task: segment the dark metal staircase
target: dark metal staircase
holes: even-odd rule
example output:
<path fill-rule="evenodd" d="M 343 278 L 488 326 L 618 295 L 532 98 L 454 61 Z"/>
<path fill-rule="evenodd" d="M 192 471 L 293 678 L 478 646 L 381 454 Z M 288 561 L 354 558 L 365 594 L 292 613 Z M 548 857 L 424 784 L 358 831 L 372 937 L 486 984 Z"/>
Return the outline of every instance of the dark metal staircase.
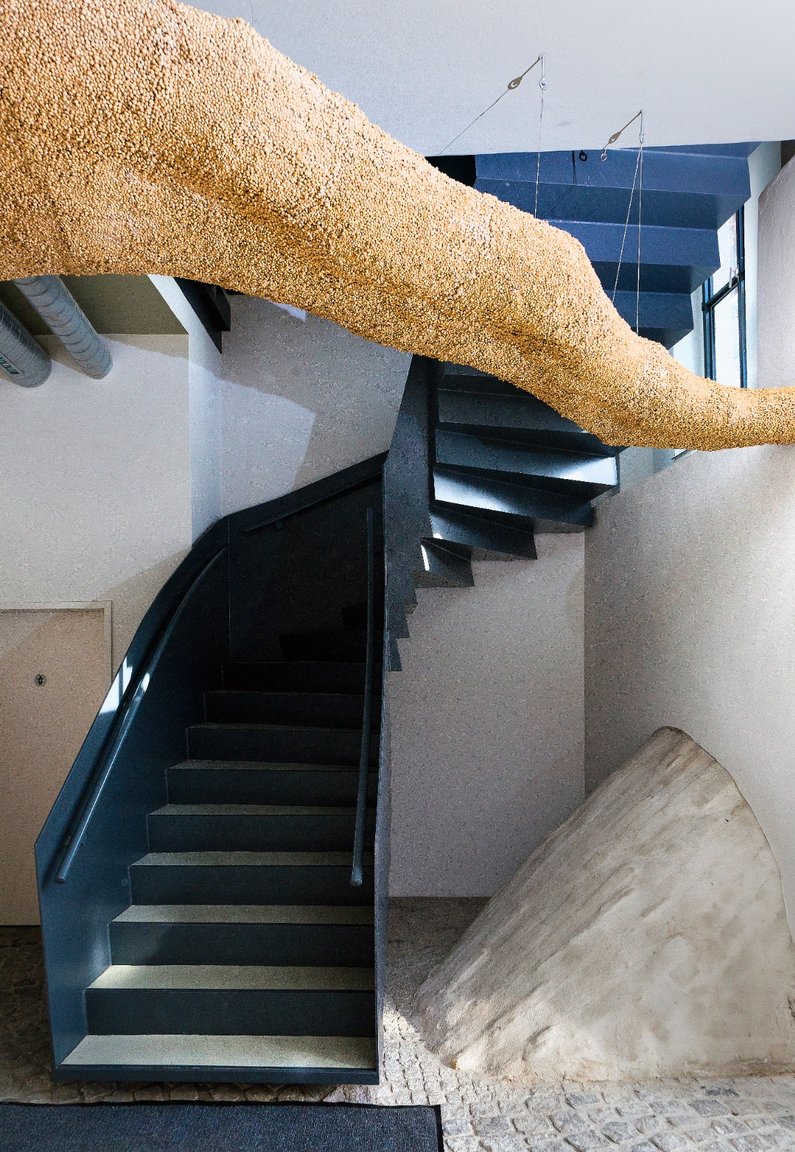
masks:
<path fill-rule="evenodd" d="M 645 149 L 643 168 L 639 318 L 639 333 L 670 348 L 693 328 L 691 295 L 720 265 L 717 231 L 751 196 L 748 160 L 757 143 L 696 147 Z M 637 150 L 615 149 L 601 162 L 599 150 L 542 153 L 538 164 L 538 152 L 474 156 L 474 187 L 531 213 L 534 209 L 538 171 L 538 216 L 575 236 L 583 245 L 606 291 L 612 296 L 621 259 L 615 306 L 624 319 L 635 327 L 636 309 L 639 195 L 637 189 L 628 218 L 628 209 L 636 168 Z"/>
<path fill-rule="evenodd" d="M 321 660 L 226 665 L 223 687 L 205 693 L 205 721 L 187 729 L 188 760 L 167 769 L 167 803 L 148 814 L 148 853 L 130 865 L 131 905 L 110 922 L 111 963 L 86 990 L 88 1034 L 65 1060 L 66 1068 L 86 1074 L 95 1066 L 164 1065 L 164 1050 L 178 1070 L 196 1069 L 205 1060 L 218 1062 L 218 1037 L 245 1077 L 253 1059 L 257 1077 L 279 1078 L 297 1064 L 303 1076 L 329 1075 L 341 1080 L 372 1078 L 375 1069 L 372 814 L 369 821 L 363 885 L 352 889 L 350 850 L 354 833 L 365 665 L 352 659 L 344 664 Z M 360 634 L 340 632 L 338 642 L 353 658 L 360 646 Z M 308 631 L 301 639 L 311 651 L 314 634 Z"/>
<path fill-rule="evenodd" d="M 594 520 L 594 501 L 618 485 L 620 449 L 603 443 L 529 393 L 467 367 L 413 358 L 388 459 L 378 457 L 296 493 L 221 520 L 198 541 L 153 602 L 40 835 L 36 849 L 54 1063 L 58 1078 L 262 1082 L 376 1083 L 380 1061 L 389 848 L 389 715 L 382 675 L 400 667 L 398 640 L 406 637 L 418 587 L 470 587 L 477 559 L 535 558 L 537 532 L 583 532 Z M 747 145 L 713 149 L 646 152 L 640 304 L 641 333 L 671 344 L 692 327 L 691 291 L 719 265 L 716 230 L 748 196 Z M 596 154 L 544 154 L 539 189 L 540 212 L 580 237 L 608 290 L 615 279 L 636 154 L 613 151 L 603 165 Z M 477 186 L 527 209 L 535 202 L 535 155 L 445 160 Z M 618 310 L 634 321 L 637 271 L 630 258 L 619 276 Z M 631 218 L 627 251 L 636 249 Z"/>
<path fill-rule="evenodd" d="M 414 609 L 417 587 L 472 585 L 471 561 L 491 557 L 535 557 L 534 533 L 583 531 L 594 522 L 593 501 L 619 484 L 620 447 L 608 446 L 527 392 L 471 368 L 414 357 L 386 471 L 389 654 L 392 668 L 400 668 L 397 640 L 408 635 L 407 615 Z M 640 334 L 671 347 L 693 329 L 692 293 L 720 266 L 718 230 L 750 197 L 748 157 L 757 145 L 749 144 L 644 150 L 640 267 L 637 263 L 639 196 L 631 197 L 639 157 L 635 149 L 611 150 L 602 162 L 599 152 L 524 153 L 430 158 L 447 175 L 525 210 L 537 215 L 580 239 L 605 289 L 623 316 L 633 327 L 638 316 Z"/>
<path fill-rule="evenodd" d="M 392 669 L 400 668 L 397 640 L 408 635 L 407 615 L 414 609 L 417 588 L 473 585 L 472 562 L 481 559 L 536 558 L 535 534 L 541 532 L 580 532 L 594 522 L 593 499 L 618 486 L 618 448 L 606 445 L 528 393 L 474 370 L 414 357 L 385 473 L 389 652 Z"/>
<path fill-rule="evenodd" d="M 384 843 L 383 819 L 378 827 L 383 619 L 381 502 L 381 457 L 281 500 L 222 520 L 199 541 L 154 603 L 36 845 L 56 1075 L 67 1079 L 370 1083 L 378 1081 L 384 919 L 376 907 L 376 858 Z M 302 564 L 308 549 L 316 563 Z"/>

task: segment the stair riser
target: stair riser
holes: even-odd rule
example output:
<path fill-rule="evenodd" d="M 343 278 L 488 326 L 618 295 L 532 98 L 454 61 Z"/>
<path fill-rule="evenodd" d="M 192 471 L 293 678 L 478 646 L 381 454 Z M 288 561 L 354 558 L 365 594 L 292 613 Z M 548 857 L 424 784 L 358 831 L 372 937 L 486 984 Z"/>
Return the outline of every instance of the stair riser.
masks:
<path fill-rule="evenodd" d="M 344 806 L 356 804 L 358 774 L 355 768 L 345 772 L 309 771 L 260 771 L 253 769 L 187 769 L 171 770 L 168 774 L 168 795 L 171 803 L 217 803 L 297 805 L 323 805 Z M 375 796 L 375 776 L 370 780 L 369 795 L 372 801 Z"/>
<path fill-rule="evenodd" d="M 335 637 L 295 636 L 281 638 L 280 644 L 285 660 L 296 661 L 308 660 L 313 661 L 356 662 L 366 660 L 366 640 L 361 634 L 352 632 Z"/>
<path fill-rule="evenodd" d="M 508 439 L 512 441 L 596 454 L 608 449 L 597 437 L 585 432 L 530 395 L 520 393 L 514 397 L 501 395 L 492 397 L 475 393 L 450 391 L 440 388 L 438 392 L 439 412 L 439 427 L 444 430 Z"/>
<path fill-rule="evenodd" d="M 280 924 L 194 924 L 114 922 L 109 926 L 113 963 L 140 965 L 191 964 L 195 963 L 237 965 L 250 964 L 288 966 L 370 966 L 373 962 L 373 926 Z"/>
<path fill-rule="evenodd" d="M 284 729 L 264 730 L 230 727 L 204 728 L 199 726 L 188 729 L 188 756 L 195 759 L 238 760 L 253 760 L 278 763 L 307 763 L 347 765 L 359 765 L 361 735 L 354 731 L 333 732 L 327 729 Z M 378 740 L 371 741 L 371 762 L 376 763 Z"/>
<path fill-rule="evenodd" d="M 480 551 L 486 554 L 492 553 L 497 556 L 506 555 L 536 559 L 535 543 L 531 533 L 526 533 L 495 521 L 491 524 L 486 518 L 468 517 L 462 513 L 447 512 L 437 509 L 431 509 L 431 526 L 434 533 L 439 533 L 442 539 L 472 548 L 473 559 L 477 559 Z"/>
<path fill-rule="evenodd" d="M 292 904 L 361 905 L 371 903 L 373 898 L 372 868 L 366 868 L 363 886 L 357 888 L 350 885 L 350 867 L 333 865 L 301 866 L 293 865 L 260 867 L 218 864 L 214 865 L 158 865 L 132 866 L 130 870 L 132 902 L 140 904 Z"/>
<path fill-rule="evenodd" d="M 615 456 L 593 457 L 583 454 L 533 451 L 524 445 L 512 445 L 486 438 L 439 432 L 436 437 L 436 463 L 447 468 L 461 468 L 519 483 L 524 479 L 536 487 L 547 487 L 587 498 L 610 489 L 617 483 L 617 465 Z"/>
<path fill-rule="evenodd" d="M 94 1082 L 98 1080 L 131 1083 L 167 1082 L 192 1084 L 199 1082 L 272 1085 L 277 1084 L 329 1084 L 333 1085 L 346 1084 L 376 1085 L 380 1083 L 379 1071 L 375 1069 L 312 1067 L 299 1068 L 289 1067 L 263 1067 L 214 1065 L 211 1069 L 171 1065 L 162 1066 L 149 1064 L 131 1065 L 60 1064 L 54 1071 L 54 1079 L 59 1082 Z"/>
<path fill-rule="evenodd" d="M 312 1035 L 369 1036 L 373 1033 L 375 1008 L 373 992 L 249 990 L 87 989 L 86 1006 L 89 1031 L 98 1034 L 188 1034 L 200 1028 L 203 1033 L 215 1035 Z"/>
<path fill-rule="evenodd" d="M 227 666 L 224 671 L 224 686 L 230 689 L 253 690 L 359 693 L 363 692 L 364 676 L 364 665 L 356 663 L 320 662 L 275 662 L 268 664 L 240 664 Z"/>
<path fill-rule="evenodd" d="M 536 524 L 539 530 L 548 523 L 567 525 L 581 529 L 593 523 L 593 512 L 588 504 L 560 493 L 538 490 L 534 491 L 528 487 L 487 480 L 476 476 L 470 477 L 451 470 L 435 469 L 433 478 L 435 500 L 482 512 L 494 512 L 516 516 Z"/>
<path fill-rule="evenodd" d="M 485 480 L 515 484 L 520 487 L 524 485 L 536 490 L 557 493 L 583 501 L 589 501 L 616 486 L 615 478 L 610 482 L 595 482 L 554 474 L 550 466 L 550 473 L 534 472 L 529 468 L 521 472 L 510 472 L 503 469 L 494 470 L 478 467 L 451 465 L 446 461 L 442 461 L 446 472 L 452 476 L 461 468 L 460 475 L 470 478 L 475 475 L 480 476 Z M 611 457 L 613 469 L 615 475 L 615 465 Z M 544 465 L 538 465 L 539 469 Z"/>
<path fill-rule="evenodd" d="M 205 716 L 208 722 L 223 723 L 265 723 L 351 728 L 361 725 L 363 713 L 363 697 L 355 695 L 330 696 L 296 693 L 261 694 L 256 692 L 212 692 L 205 695 Z"/>
<path fill-rule="evenodd" d="M 626 220 L 631 187 L 575 186 L 570 183 L 570 175 L 568 182 L 543 181 L 539 188 L 538 217 L 557 225 L 560 212 L 569 220 L 599 220 L 621 224 Z M 682 226 L 697 229 L 717 229 L 736 209 L 743 199 L 719 194 L 690 193 L 679 190 L 657 191 L 643 187 L 643 224 L 666 227 L 674 219 Z M 477 190 L 489 193 L 521 210 L 535 213 L 535 179 L 531 182 L 518 182 L 479 180 L 475 186 Z M 634 199 L 631 220 L 637 221 L 637 193 Z"/>
<path fill-rule="evenodd" d="M 681 152 L 664 149 L 646 149 L 644 156 L 644 194 L 667 192 L 678 194 L 684 191 L 709 197 L 733 196 L 738 207 L 750 196 L 747 150 L 734 154 L 723 152 Z M 564 191 L 573 184 L 598 191 L 606 189 L 621 189 L 625 205 L 637 173 L 637 150 L 628 148 L 612 149 L 605 163 L 600 163 L 598 150 L 587 152 L 585 161 L 576 153 L 565 151 L 541 153 L 540 178 L 542 191 L 550 184 L 559 184 Z M 476 188 L 495 192 L 491 185 L 510 183 L 529 185 L 533 191 L 538 170 L 538 152 L 483 155 L 476 158 Z"/>
<path fill-rule="evenodd" d="M 148 819 L 150 851 L 155 852 L 223 851 L 344 851 L 353 848 L 355 813 L 347 814 L 275 815 L 165 815 L 151 814 Z M 368 844 L 372 839 L 372 821 L 365 836 Z"/>

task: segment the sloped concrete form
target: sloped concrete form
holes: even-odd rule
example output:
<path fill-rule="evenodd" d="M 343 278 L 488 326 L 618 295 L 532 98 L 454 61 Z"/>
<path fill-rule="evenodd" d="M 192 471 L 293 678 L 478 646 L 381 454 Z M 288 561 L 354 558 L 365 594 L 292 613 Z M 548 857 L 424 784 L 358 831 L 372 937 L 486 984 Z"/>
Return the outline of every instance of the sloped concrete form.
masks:
<path fill-rule="evenodd" d="M 706 1073 L 720 1075 L 784 1071 L 795 1067 L 795 952 L 786 919 L 778 868 L 757 820 L 726 770 L 683 732 L 666 727 L 658 732 L 530 856 L 507 886 L 491 900 L 448 958 L 430 974 L 417 998 L 430 1043 L 446 1061 L 459 1068 L 526 1079 L 605 1080 Z"/>
<path fill-rule="evenodd" d="M 612 307 L 579 240 L 524 211 L 454 182 L 367 120 L 361 110 L 282 55 L 241 20 L 225 20 L 168 0 L 15 0 L 0 9 L 5 68 L 0 96 L 0 276 L 7 279 L 55 273 L 159 273 L 199 279 L 309 310 L 379 344 L 475 367 L 530 391 L 610 444 L 709 449 L 795 440 L 795 393 L 791 388 L 739 390 L 696 377 L 658 345 L 636 336 Z"/>

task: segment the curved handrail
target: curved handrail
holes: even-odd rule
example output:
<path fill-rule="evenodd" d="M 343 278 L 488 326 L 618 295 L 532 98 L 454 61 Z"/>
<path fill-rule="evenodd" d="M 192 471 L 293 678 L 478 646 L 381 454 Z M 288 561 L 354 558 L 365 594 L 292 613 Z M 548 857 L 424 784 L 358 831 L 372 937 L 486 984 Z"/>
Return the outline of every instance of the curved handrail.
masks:
<path fill-rule="evenodd" d="M 351 881 L 351 886 L 358 887 L 363 884 L 363 856 L 366 819 L 366 807 L 372 721 L 374 653 L 375 635 L 375 568 L 374 545 L 374 517 L 372 508 L 367 508 L 367 597 L 366 652 L 363 721 L 360 756 Z"/>
<path fill-rule="evenodd" d="M 188 586 L 148 659 L 143 661 L 125 696 L 127 701 L 120 706 L 120 721 L 111 731 L 98 759 L 97 767 L 91 778 L 93 784 L 89 790 L 85 791 L 65 837 L 55 870 L 55 882 L 61 884 L 65 883 L 79 848 L 123 744 L 126 735 L 137 713 L 159 661 L 192 594 L 219 560 L 226 555 L 228 548 L 224 545 L 201 569 Z"/>
<path fill-rule="evenodd" d="M 248 531 L 276 523 L 363 485 L 381 473 L 386 455 L 382 453 L 332 476 L 315 482 L 306 487 L 221 518 L 200 537 L 157 594 L 138 627 L 98 715 L 92 725 L 37 840 L 36 851 L 40 861 L 40 874 L 63 884 L 75 859 L 79 846 L 145 692 L 144 682 L 158 661 L 178 615 L 194 588 L 223 552 L 227 552 L 234 534 L 246 535 Z M 64 820 L 63 799 L 67 801 L 69 816 Z"/>
<path fill-rule="evenodd" d="M 242 534 L 247 535 L 260 531 L 265 528 L 282 522 L 293 516 L 313 509 L 319 506 L 334 500 L 340 495 L 340 491 L 334 490 L 330 492 L 324 492 L 300 505 L 287 508 L 282 512 L 276 513 L 268 518 L 243 527 Z M 366 473 L 356 482 L 345 488 L 346 492 L 352 491 L 369 483 L 372 478 L 372 473 Z M 386 458 L 386 452 L 373 457 L 367 464 L 372 465 L 377 464 L 382 465 Z M 273 502 L 278 503 L 286 502 L 289 497 L 285 497 Z"/>

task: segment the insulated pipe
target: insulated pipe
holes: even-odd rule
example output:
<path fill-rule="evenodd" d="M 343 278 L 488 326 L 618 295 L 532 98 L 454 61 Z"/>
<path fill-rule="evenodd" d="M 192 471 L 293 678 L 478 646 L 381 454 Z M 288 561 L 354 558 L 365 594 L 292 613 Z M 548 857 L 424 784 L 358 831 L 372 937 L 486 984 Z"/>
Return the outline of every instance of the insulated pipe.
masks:
<path fill-rule="evenodd" d="M 52 363 L 50 357 L 5 305 L 0 301 L 0 370 L 13 382 L 22 386 L 35 387 L 43 383 L 50 374 Z"/>
<path fill-rule="evenodd" d="M 59 276 L 39 276 L 13 280 L 15 284 L 86 374 L 94 378 L 101 378 L 107 375 L 112 367 L 112 359 L 108 346 L 95 330 Z"/>

